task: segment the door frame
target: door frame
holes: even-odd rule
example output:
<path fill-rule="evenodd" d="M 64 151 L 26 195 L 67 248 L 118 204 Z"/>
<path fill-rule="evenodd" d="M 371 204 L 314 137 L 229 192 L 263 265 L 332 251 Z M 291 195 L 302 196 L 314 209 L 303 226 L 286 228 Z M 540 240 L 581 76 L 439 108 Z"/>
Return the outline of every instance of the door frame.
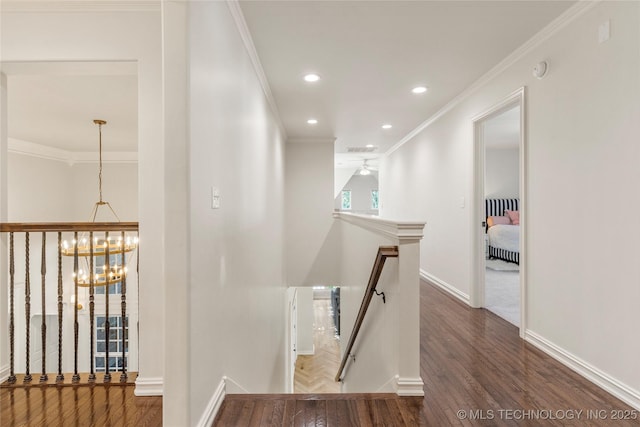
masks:
<path fill-rule="evenodd" d="M 485 156 L 484 123 L 490 119 L 517 105 L 520 109 L 519 162 L 519 181 L 520 200 L 519 204 L 520 216 L 520 241 L 519 245 L 520 255 L 520 323 L 519 334 L 522 339 L 526 328 L 526 302 L 527 254 L 526 250 L 527 224 L 527 175 L 526 166 L 527 162 L 526 137 L 526 88 L 524 85 L 472 119 L 474 136 L 474 172 L 473 176 L 474 204 L 471 229 L 472 237 L 473 270 L 470 297 L 470 303 L 472 307 L 477 308 L 485 307 L 485 236 L 484 227 L 480 226 L 485 220 L 484 186 L 485 170 Z"/>

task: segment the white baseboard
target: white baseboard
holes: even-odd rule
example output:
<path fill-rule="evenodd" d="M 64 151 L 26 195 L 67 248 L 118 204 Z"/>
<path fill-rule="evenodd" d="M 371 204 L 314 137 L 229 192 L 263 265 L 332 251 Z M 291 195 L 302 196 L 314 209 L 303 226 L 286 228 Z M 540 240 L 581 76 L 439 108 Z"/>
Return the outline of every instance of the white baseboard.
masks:
<path fill-rule="evenodd" d="M 415 396 L 424 397 L 424 385 L 423 380 L 419 377 L 414 378 L 410 378 L 396 377 L 396 394 L 399 396 Z"/>
<path fill-rule="evenodd" d="M 224 378 L 226 386 L 227 392 L 225 393 L 230 394 L 250 394 L 250 392 L 248 391 L 243 387 L 231 378 L 226 376 Z"/>
<path fill-rule="evenodd" d="M 561 363 L 579 374 L 611 394 L 634 408 L 640 411 L 640 392 L 624 384 L 602 371 L 563 349 L 539 335 L 531 331 L 527 330 L 525 333 L 525 340 Z"/>
<path fill-rule="evenodd" d="M 436 277 L 421 269 L 420 270 L 420 277 L 425 280 L 437 286 L 449 294 L 453 296 L 469 306 L 470 304 L 470 296 L 451 285 Z"/>
<path fill-rule="evenodd" d="M 207 427 L 212 426 L 216 416 L 222 404 L 226 395 L 226 377 L 222 377 L 222 378 L 217 388 L 209 401 L 205 410 L 200 419 L 196 425 L 199 427 Z"/>
<path fill-rule="evenodd" d="M 135 384 L 134 396 L 163 396 L 163 377 L 149 378 L 137 377 Z"/>
<path fill-rule="evenodd" d="M 1 367 L 0 368 L 0 383 L 2 383 L 6 381 L 9 377 L 10 373 L 10 365 L 5 365 Z"/>
<path fill-rule="evenodd" d="M 315 353 L 315 345 L 313 345 L 311 349 L 312 350 L 298 350 L 296 354 L 299 355 L 314 355 Z"/>
<path fill-rule="evenodd" d="M 396 392 L 397 388 L 397 380 L 399 376 L 395 375 L 384 384 L 375 391 L 375 393 L 392 393 Z M 343 384 L 343 382 L 340 383 Z"/>

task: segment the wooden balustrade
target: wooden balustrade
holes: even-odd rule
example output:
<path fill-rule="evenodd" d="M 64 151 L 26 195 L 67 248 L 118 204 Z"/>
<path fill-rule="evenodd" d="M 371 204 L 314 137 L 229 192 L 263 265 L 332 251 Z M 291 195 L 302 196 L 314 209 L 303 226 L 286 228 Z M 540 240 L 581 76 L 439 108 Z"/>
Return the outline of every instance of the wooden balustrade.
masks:
<path fill-rule="evenodd" d="M 81 379 L 79 368 L 79 341 L 80 336 L 79 309 L 79 287 L 89 288 L 89 375 L 84 377 L 89 382 L 96 382 L 96 340 L 100 339 L 105 356 L 103 382 L 111 382 L 110 354 L 117 357 L 117 353 L 111 350 L 113 327 L 120 327 L 121 333 L 117 339 L 121 345 L 122 362 L 113 369 L 122 371 L 119 380 L 122 384 L 127 382 L 127 355 L 128 343 L 126 255 L 137 250 L 138 222 L 103 223 L 75 223 L 0 223 L 0 233 L 8 233 L 9 272 L 8 277 L 1 277 L 2 282 L 8 279 L 9 313 L 8 329 L 9 341 L 10 374 L 7 382 L 14 385 L 17 381 L 16 370 L 16 278 L 16 237 L 24 234 L 24 288 L 25 354 L 23 383 L 30 383 L 32 379 L 31 369 L 32 345 L 31 329 L 32 307 L 31 271 L 32 263 L 30 257 L 31 233 L 41 233 L 40 294 L 41 298 L 40 347 L 42 351 L 40 383 L 48 383 L 47 364 L 47 294 L 51 295 L 51 302 L 56 304 L 58 333 L 56 383 L 62 383 L 65 379 L 63 371 L 64 348 L 63 343 L 64 287 L 63 256 L 70 256 L 73 261 L 73 295 L 73 383 L 79 383 Z M 57 242 L 57 287 L 51 287 L 50 291 L 57 288 L 57 295 L 47 291 L 47 233 L 53 233 L 57 239 L 51 239 Z M 120 323 L 112 326 L 109 310 L 109 287 L 120 285 Z M 96 291 L 97 287 L 104 287 L 104 323 L 96 325 Z M 73 237 L 71 249 L 63 239 L 63 234 L 72 233 Z M 97 325 L 104 332 L 104 343 L 95 331 Z M 87 274 L 79 267 L 82 258 L 88 266 Z M 95 262 L 100 256 L 103 260 L 101 267 Z M 133 232 L 135 241 L 129 243 Z M 113 254 L 115 262 L 110 259 Z"/>

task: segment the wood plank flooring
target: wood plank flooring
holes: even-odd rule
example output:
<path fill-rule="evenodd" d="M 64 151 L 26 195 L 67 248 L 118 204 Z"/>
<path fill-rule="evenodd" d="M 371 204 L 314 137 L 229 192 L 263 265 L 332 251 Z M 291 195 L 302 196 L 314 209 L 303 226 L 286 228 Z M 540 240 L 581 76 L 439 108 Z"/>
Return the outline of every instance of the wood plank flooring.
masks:
<path fill-rule="evenodd" d="M 308 426 L 418 426 L 422 404 L 422 398 L 401 398 L 394 394 L 330 394 L 310 395 L 306 394 L 256 395 L 227 395 L 213 426 L 237 427 L 278 426 L 295 427 Z"/>
<path fill-rule="evenodd" d="M 390 394 L 228 395 L 223 403 L 213 426 L 461 426 L 591 426 L 614 427 L 640 426 L 640 413 L 602 390 L 519 338 L 517 328 L 487 310 L 470 308 L 431 285 L 423 283 L 421 289 L 421 375 L 425 383 L 425 398 L 401 398 Z M 0 418 L 2 426 L 162 426 L 162 399 L 158 397 L 133 397 L 133 386 L 34 386 L 0 388 Z M 615 420 L 614 416 L 628 419 Z"/>
<path fill-rule="evenodd" d="M 313 303 L 314 311 L 314 345 L 315 351 L 313 355 L 298 355 L 294 377 L 294 393 L 340 393 L 340 384 L 334 380 L 340 364 L 340 354 L 339 341 L 335 334 L 335 329 L 333 321 L 331 303 L 330 299 L 314 299 Z"/>
<path fill-rule="evenodd" d="M 425 383 L 425 398 L 399 398 L 394 395 L 228 395 L 222 405 L 213 426 L 419 426 L 588 426 L 617 427 L 640 426 L 640 412 L 628 406 L 519 338 L 517 328 L 489 311 L 482 309 L 472 309 L 424 281 L 421 285 L 421 375 Z M 628 419 L 615 420 L 616 416 Z"/>
<path fill-rule="evenodd" d="M 34 385 L 23 387 L 9 387 L 0 389 L 0 426 L 5 427 L 29 426 L 66 427 L 70 426 L 79 427 L 94 426 L 127 427 L 141 426 L 156 427 L 162 426 L 162 397 L 137 397 L 133 395 L 134 385 L 54 386 L 40 386 Z"/>
<path fill-rule="evenodd" d="M 423 282 L 421 288 L 421 375 L 425 383 L 423 422 L 430 426 L 460 425 L 577 426 L 640 426 L 640 412 L 630 407 L 519 338 L 518 328 L 487 310 L 470 308 L 432 285 Z M 612 420 L 618 410 L 621 415 L 636 419 Z M 557 419 L 565 414 L 567 419 Z"/>

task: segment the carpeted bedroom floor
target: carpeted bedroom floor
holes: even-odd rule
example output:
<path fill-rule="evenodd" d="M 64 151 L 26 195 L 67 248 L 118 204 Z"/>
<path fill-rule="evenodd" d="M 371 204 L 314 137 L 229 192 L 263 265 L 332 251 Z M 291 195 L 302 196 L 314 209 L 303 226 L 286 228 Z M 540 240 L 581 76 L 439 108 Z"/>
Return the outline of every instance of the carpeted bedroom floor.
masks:
<path fill-rule="evenodd" d="M 513 324 L 519 327 L 520 323 L 520 296 L 519 269 L 518 265 L 500 260 L 486 260 L 485 290 L 485 308 Z"/>

